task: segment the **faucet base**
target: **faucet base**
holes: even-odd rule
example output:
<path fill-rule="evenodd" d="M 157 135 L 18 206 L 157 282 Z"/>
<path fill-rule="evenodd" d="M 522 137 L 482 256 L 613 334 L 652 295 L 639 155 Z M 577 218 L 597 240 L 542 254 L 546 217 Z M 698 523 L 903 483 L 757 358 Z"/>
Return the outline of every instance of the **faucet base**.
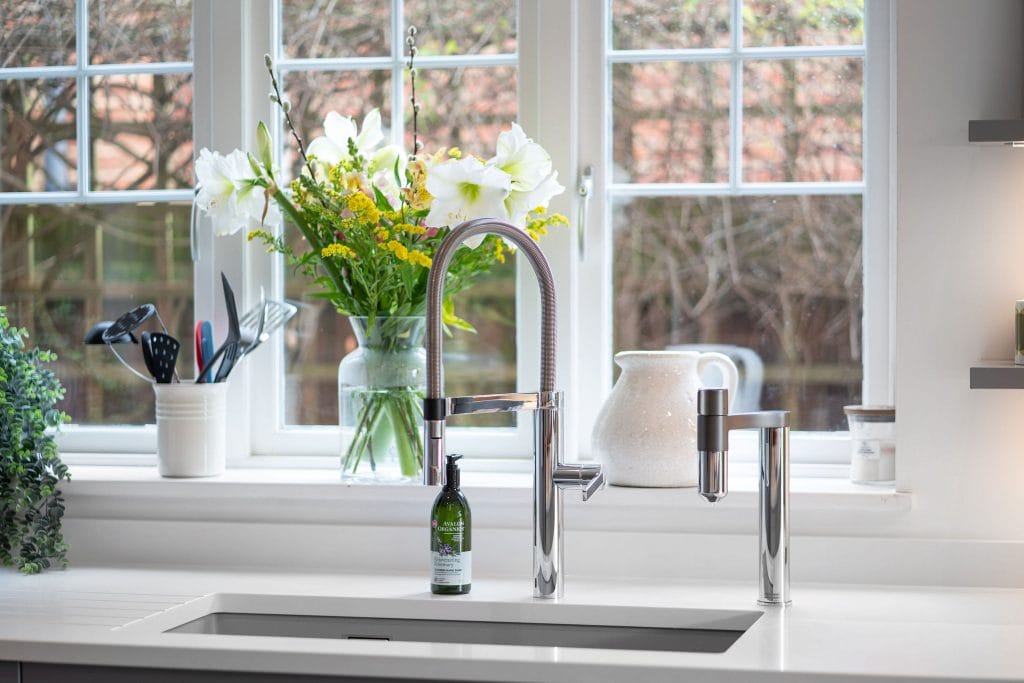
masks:
<path fill-rule="evenodd" d="M 788 599 L 783 601 L 781 600 L 775 600 L 757 599 L 757 605 L 767 607 L 777 607 L 784 608 L 790 606 L 792 603 L 792 601 Z"/>

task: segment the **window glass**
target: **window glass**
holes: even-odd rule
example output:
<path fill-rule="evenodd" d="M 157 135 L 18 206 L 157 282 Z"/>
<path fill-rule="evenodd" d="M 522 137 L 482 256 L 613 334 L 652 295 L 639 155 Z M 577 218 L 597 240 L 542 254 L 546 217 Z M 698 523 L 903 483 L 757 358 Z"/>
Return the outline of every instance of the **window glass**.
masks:
<path fill-rule="evenodd" d="M 612 0 L 612 48 L 621 50 L 652 49 L 724 48 L 730 45 L 730 0 L 693 0 L 669 3 L 662 0 Z"/>
<path fill-rule="evenodd" d="M 744 65 L 743 156 L 743 179 L 750 182 L 826 181 L 858 181 L 862 179 L 863 142 L 863 60 L 859 58 L 748 61 Z"/>
<path fill-rule="evenodd" d="M 755 47 L 830 45 L 853 45 L 862 44 L 864 39 L 864 0 L 746 0 L 743 4 L 743 45 Z"/>
<path fill-rule="evenodd" d="M 406 26 L 415 26 L 419 32 L 417 36 L 417 47 L 421 56 L 515 53 L 517 49 L 516 20 L 516 0 L 490 0 L 486 2 L 466 2 L 462 0 L 418 0 L 404 3 L 404 18 Z"/>
<path fill-rule="evenodd" d="M 486 159 L 495 154 L 495 143 L 500 132 L 509 128 L 509 124 L 516 120 L 517 104 L 516 68 L 512 67 L 465 67 L 450 69 L 420 69 L 416 83 L 417 95 L 421 108 L 418 124 L 419 138 L 427 152 L 445 147 L 456 146 Z M 410 111 L 406 116 L 405 146 L 412 149 L 411 115 Z M 406 95 L 410 94 L 407 84 Z"/>
<path fill-rule="evenodd" d="M 280 0 L 282 51 L 283 57 L 301 59 L 389 56 L 391 49 L 391 0 L 362 0 L 358 2 L 339 3 L 334 0 Z"/>
<path fill-rule="evenodd" d="M 193 355 L 191 337 L 193 315 L 192 268 L 189 253 L 189 208 L 187 204 L 141 206 L 135 204 L 0 206 L 0 298 L 14 324 L 29 329 L 31 343 L 56 351 L 59 360 L 52 367 L 66 388 L 66 397 L 60 406 L 79 424 L 153 424 L 153 394 L 150 386 L 121 366 L 107 347 L 83 345 L 85 334 L 97 322 L 114 319 L 141 303 L 154 303 L 169 333 L 182 341 L 177 370 L 184 376 L 192 376 Z M 122 344 L 117 347 L 123 358 L 142 373 L 146 374 L 139 344 Z M 155 320 L 147 322 L 142 330 L 161 330 Z"/>
<path fill-rule="evenodd" d="M 20 79 L 0 80 L 0 155 L 0 192 L 22 192 L 71 191 L 77 187 L 76 99 L 76 82 L 73 78 L 61 79 L 26 78 Z"/>
<path fill-rule="evenodd" d="M 134 74 L 93 78 L 91 85 L 91 137 L 92 147 L 91 185 L 96 190 L 173 189 L 192 187 L 192 99 L 191 74 Z"/>
<path fill-rule="evenodd" d="M 17 0 L 0 2 L 0 68 L 72 65 L 76 63 L 75 20 L 75 3 L 67 0 Z"/>
<path fill-rule="evenodd" d="M 615 123 L 613 143 L 615 181 L 640 183 L 677 182 L 700 183 L 727 182 L 729 175 L 729 93 L 730 71 L 728 63 L 714 62 L 687 63 L 673 62 L 656 62 L 637 64 L 615 64 L 612 68 L 613 115 Z"/>
<path fill-rule="evenodd" d="M 650 60 L 642 54 L 611 52 L 608 65 L 611 82 L 613 193 L 611 200 L 615 350 L 710 347 L 731 355 L 741 368 L 740 394 L 747 408 L 792 410 L 794 428 L 809 430 L 845 429 L 842 405 L 860 402 L 862 375 L 863 46 L 863 3 L 818 1 L 742 3 L 745 46 L 774 47 L 772 55 L 741 50 L 709 57 L 698 52 Z M 612 4 L 613 47 L 659 51 L 668 45 L 654 28 L 629 33 L 624 18 L 642 4 L 649 15 L 631 20 L 638 26 L 669 16 L 683 35 L 668 47 L 722 47 L 708 40 L 708 23 L 679 19 L 697 3 L 619 1 Z M 810 56 L 792 49 L 821 44 L 850 45 L 826 56 Z M 632 187 L 633 183 L 682 183 L 669 188 Z M 742 83 L 731 83 L 731 73 L 742 74 Z M 771 190 L 748 183 L 777 183 Z M 720 183 L 708 190 L 694 184 Z"/>
<path fill-rule="evenodd" d="M 191 26 L 192 0 L 89 0 L 89 60 L 95 64 L 191 62 Z"/>
<path fill-rule="evenodd" d="M 455 146 L 487 158 L 495 153 L 496 135 L 517 118 L 516 30 L 515 1 L 474 4 L 438 0 L 404 4 L 404 26 L 416 25 L 418 56 L 446 55 L 457 59 L 441 68 L 417 66 L 418 139 L 429 153 Z M 404 38 L 395 46 L 389 38 L 391 3 L 368 3 L 350 17 L 349 29 L 365 41 L 346 39 L 343 31 L 332 30 L 338 18 L 309 10 L 315 3 L 283 3 L 280 67 L 292 107 L 292 117 L 306 144 L 320 134 L 326 113 L 333 110 L 359 121 L 373 107 L 380 108 L 385 136 L 403 141 L 406 150 L 412 150 L 411 84 L 404 62 L 408 55 Z M 337 364 L 356 344 L 347 320 L 327 303 L 307 295 L 314 290 L 306 277 L 285 268 L 285 296 L 301 303 L 297 318 L 289 327 L 285 341 L 286 378 L 283 417 L 285 425 L 337 425 Z M 455 298 L 458 314 L 476 328 L 476 334 L 460 330 L 444 340 L 446 392 L 452 395 L 516 390 L 515 273 L 513 258 Z M 381 56 L 395 57 L 393 69 L 309 70 L 289 66 L 291 57 Z M 459 425 L 498 426 L 514 424 L 512 414 L 462 417 Z M 285 140 L 284 164 L 294 178 L 300 169 L 300 159 L 293 140 Z M 509 65 L 474 65 L 473 58 L 479 54 L 512 56 Z M 392 131 L 391 123 L 396 108 L 404 124 L 404 131 Z M 403 93 L 401 101 L 392 101 L 397 79 Z M 288 239 L 301 239 L 292 229 Z"/>

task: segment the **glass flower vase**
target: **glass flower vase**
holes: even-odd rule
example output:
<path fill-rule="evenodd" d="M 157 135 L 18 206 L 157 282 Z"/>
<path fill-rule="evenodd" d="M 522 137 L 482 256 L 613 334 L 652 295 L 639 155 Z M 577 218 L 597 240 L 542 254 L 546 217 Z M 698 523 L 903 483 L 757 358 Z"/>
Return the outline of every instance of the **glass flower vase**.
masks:
<path fill-rule="evenodd" d="M 393 483 L 419 483 L 422 471 L 423 445 L 421 437 L 422 401 L 425 391 L 426 352 L 422 345 L 425 331 L 425 317 L 379 316 L 372 319 L 365 317 L 350 317 L 350 322 L 359 346 L 341 360 L 338 371 L 339 419 L 342 437 L 341 460 L 342 478 L 351 481 Z"/>

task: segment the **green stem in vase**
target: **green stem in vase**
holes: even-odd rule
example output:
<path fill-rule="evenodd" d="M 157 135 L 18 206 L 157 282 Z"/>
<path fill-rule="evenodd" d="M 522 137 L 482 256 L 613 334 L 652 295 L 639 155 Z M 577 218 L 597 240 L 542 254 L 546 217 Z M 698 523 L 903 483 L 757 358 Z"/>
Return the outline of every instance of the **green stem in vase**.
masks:
<path fill-rule="evenodd" d="M 343 470 L 355 473 L 365 450 L 370 458 L 371 468 L 375 469 L 372 451 L 372 438 L 377 429 L 378 425 L 383 414 L 381 403 L 376 397 L 371 396 L 360 409 L 360 416 L 351 442 L 345 454 Z"/>
<path fill-rule="evenodd" d="M 400 470 L 403 476 L 408 477 L 415 476 L 417 472 L 415 464 L 416 460 L 413 446 L 410 442 L 409 433 L 406 426 L 408 417 L 404 413 L 401 394 L 389 394 L 386 400 L 388 415 L 395 430 L 394 435 L 398 455 Z"/>

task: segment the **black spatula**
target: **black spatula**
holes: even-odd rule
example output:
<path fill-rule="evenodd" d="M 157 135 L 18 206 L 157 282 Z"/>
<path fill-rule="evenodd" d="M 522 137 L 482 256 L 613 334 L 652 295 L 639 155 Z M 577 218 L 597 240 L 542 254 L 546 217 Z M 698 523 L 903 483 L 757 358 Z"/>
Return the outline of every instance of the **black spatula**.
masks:
<path fill-rule="evenodd" d="M 142 344 L 144 357 L 147 367 L 158 383 L 170 383 L 175 377 L 175 367 L 180 348 L 180 342 L 170 335 L 158 332 L 142 334 Z"/>

